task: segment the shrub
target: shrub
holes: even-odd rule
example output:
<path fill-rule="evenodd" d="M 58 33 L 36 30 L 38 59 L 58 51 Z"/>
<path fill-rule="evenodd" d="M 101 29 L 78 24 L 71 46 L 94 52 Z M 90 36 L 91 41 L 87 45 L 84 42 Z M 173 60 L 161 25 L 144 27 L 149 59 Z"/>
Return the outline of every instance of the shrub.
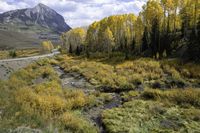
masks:
<path fill-rule="evenodd" d="M 80 133 L 97 133 L 97 129 L 96 129 L 87 121 L 82 118 L 78 115 L 71 112 L 65 112 L 64 114 L 60 116 L 59 120 L 61 123 L 65 128 L 66 129 L 69 131 Z"/>
<path fill-rule="evenodd" d="M 200 122 L 196 116 L 200 113 L 200 111 L 195 109 L 183 109 L 179 107 L 175 106 L 170 107 L 166 106 L 162 103 L 151 101 L 134 100 L 134 101 L 129 102 L 125 103 L 122 107 L 105 110 L 102 115 L 103 123 L 105 126 L 106 132 L 118 133 L 119 132 L 131 132 L 129 133 L 140 132 L 144 133 L 153 132 L 168 132 L 166 133 L 175 132 L 195 132 L 200 130 L 200 125 L 199 127 Z M 190 112 L 194 111 L 194 113 Z"/>
<path fill-rule="evenodd" d="M 100 101 L 104 102 L 108 102 L 112 100 L 113 98 L 112 94 L 106 93 L 100 93 L 99 98 Z M 97 96 L 96 98 L 98 98 Z"/>
<path fill-rule="evenodd" d="M 173 67 L 168 66 L 170 65 L 166 65 L 164 66 L 163 67 L 164 71 L 168 74 L 175 80 L 180 80 L 181 78 L 180 73 Z"/>
<path fill-rule="evenodd" d="M 130 78 L 129 80 L 131 80 L 129 81 L 135 85 L 139 85 L 143 83 L 144 81 L 143 82 L 144 79 L 138 74 L 133 74 Z"/>
<path fill-rule="evenodd" d="M 198 78 L 199 80 L 200 76 L 200 65 L 199 64 L 189 63 L 187 64 L 186 64 L 182 66 L 180 71 L 184 70 L 187 71 L 187 74 L 182 73 L 184 74 L 183 75 L 189 78 Z"/>
<path fill-rule="evenodd" d="M 9 58 L 10 54 L 9 56 L 9 51 L 7 51 L 3 50 L 3 52 L 1 49 L 0 54 L 0 59 L 4 59 Z"/>
<path fill-rule="evenodd" d="M 126 61 L 122 63 L 114 65 L 110 65 L 109 60 L 106 60 L 107 64 L 105 64 L 105 62 L 100 59 L 93 60 L 89 60 L 82 58 L 77 58 L 69 56 L 64 56 L 61 65 L 65 70 L 66 71 L 72 71 L 77 72 L 81 74 L 89 81 L 93 84 L 99 86 L 107 87 L 113 89 L 113 90 L 118 89 L 131 89 L 135 88 L 135 85 L 141 84 L 146 81 L 149 80 L 156 80 L 162 78 L 163 74 L 163 71 L 159 62 L 151 59 L 139 59 L 132 61 Z"/>
<path fill-rule="evenodd" d="M 126 92 L 122 93 L 122 97 L 124 101 L 129 101 L 136 97 L 138 97 L 140 95 L 138 91 L 128 91 L 130 92 Z"/>
<path fill-rule="evenodd" d="M 69 90 L 67 91 L 68 90 L 64 91 L 64 97 L 67 99 L 68 103 L 72 105 L 72 108 L 76 108 L 74 109 L 79 108 L 85 106 L 87 103 L 88 105 L 88 99 L 82 90 Z"/>
<path fill-rule="evenodd" d="M 48 96 L 58 95 L 62 96 L 63 91 L 62 90 L 61 86 L 58 82 L 54 81 L 50 81 L 52 82 L 47 82 L 34 86 L 33 88 L 35 92 L 36 93 L 42 95 L 50 95 Z"/>
<path fill-rule="evenodd" d="M 81 109 L 85 106 L 90 104 L 91 100 L 89 96 L 86 96 L 82 90 L 68 90 L 70 89 L 63 90 L 61 86 L 60 81 L 58 76 L 54 70 L 49 64 L 52 60 L 46 59 L 32 64 L 27 67 L 16 72 L 10 77 L 9 81 L 6 82 L 0 81 L 0 88 L 1 92 L 0 97 L 0 110 L 3 112 L 0 115 L 0 132 L 5 132 L 10 129 L 14 129 L 20 126 L 25 125 L 31 129 L 39 129 L 46 132 L 59 130 L 60 131 L 67 132 L 69 131 L 62 127 L 66 127 L 61 124 L 60 116 L 64 115 L 64 112 L 74 112 L 75 109 Z M 72 123 L 78 119 L 78 125 L 74 124 L 77 128 L 75 131 L 87 133 L 93 132 L 97 132 L 96 128 L 95 128 L 86 120 L 85 120 L 78 115 L 73 114 Z M 35 79 L 41 79 L 42 76 L 44 78 L 41 83 L 35 84 Z M 49 127 L 50 129 L 47 128 L 51 122 L 55 127 Z M 7 82 L 12 83 L 13 84 L 7 84 Z M 50 128 L 56 128 L 54 130 Z M 73 126 L 68 123 L 68 125 Z"/>
<path fill-rule="evenodd" d="M 68 108 L 70 109 L 69 105 L 66 104 L 66 100 L 61 97 L 54 95 L 55 96 L 44 95 L 40 95 L 36 93 L 34 93 L 31 89 L 25 88 L 24 89 L 20 89 L 15 92 L 15 103 L 20 106 L 23 111 L 29 114 L 38 114 L 45 118 L 50 118 L 54 115 L 62 113 L 62 112 Z"/>
<path fill-rule="evenodd" d="M 139 79 L 142 81 L 147 80 L 153 80 L 160 79 L 162 76 L 163 72 L 160 66 L 160 64 L 159 62 L 148 59 L 139 59 L 131 62 L 129 61 L 123 63 L 116 66 L 116 69 L 117 73 L 126 77 L 129 79 L 133 78 L 134 75 L 139 75 L 138 78 Z"/>
<path fill-rule="evenodd" d="M 0 79 L 0 93 L 1 91 L 0 96 L 0 108 L 2 108 L 6 107 L 9 103 L 10 94 L 11 92 L 8 87 L 8 83 L 5 81 L 1 81 Z M 1 118 L 1 113 L 0 116 Z"/>
<path fill-rule="evenodd" d="M 10 51 L 9 50 L 9 55 L 10 57 L 15 58 L 17 55 L 16 51 L 14 50 Z"/>
<path fill-rule="evenodd" d="M 200 107 L 200 90 L 196 89 L 189 89 L 181 90 L 177 89 L 165 91 L 158 90 L 154 90 L 148 89 L 149 90 L 145 90 L 145 91 L 142 95 L 143 98 L 148 99 L 156 100 L 160 100 L 164 101 L 165 100 L 171 102 L 175 104 L 182 105 L 182 106 L 189 105 L 197 107 Z"/>
<path fill-rule="evenodd" d="M 47 79 L 43 81 L 50 81 L 54 80 L 58 82 L 60 82 L 60 80 L 57 74 L 52 67 L 53 66 L 47 65 L 49 64 L 45 61 L 47 60 L 42 60 L 37 62 L 37 63 L 38 64 L 34 63 L 30 65 L 24 69 L 18 70 L 18 71 L 13 73 L 10 77 L 9 81 L 13 83 L 9 85 L 12 87 L 10 88 L 22 88 L 24 86 L 28 85 L 32 85 L 36 79 L 40 78 Z"/>

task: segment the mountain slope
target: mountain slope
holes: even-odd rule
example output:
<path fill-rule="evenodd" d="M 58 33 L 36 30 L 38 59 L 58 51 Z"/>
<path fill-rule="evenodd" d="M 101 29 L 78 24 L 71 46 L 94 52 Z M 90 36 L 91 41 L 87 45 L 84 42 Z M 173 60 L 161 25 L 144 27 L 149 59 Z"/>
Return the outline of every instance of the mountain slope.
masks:
<path fill-rule="evenodd" d="M 0 49 L 18 49 L 35 48 L 39 48 L 40 46 L 41 41 L 38 39 L 32 37 L 32 35 L 16 32 L 2 31 L 0 29 Z"/>
<path fill-rule="evenodd" d="M 47 6 L 42 4 L 39 4 L 33 8 L 22 9 L 10 11 L 0 14 L 0 23 L 5 24 L 17 25 L 32 26 L 39 26 L 50 29 L 55 32 L 59 33 L 67 31 L 71 29 L 65 22 L 64 18 L 55 11 Z"/>
<path fill-rule="evenodd" d="M 46 40 L 50 40 L 51 41 L 55 44 L 60 44 L 60 34 L 67 31 L 71 29 L 65 22 L 64 18 L 55 11 L 47 6 L 42 4 L 39 4 L 33 8 L 21 9 L 10 11 L 0 14 L 0 50 L 3 49 L 11 49 L 15 48 L 20 49 L 20 48 L 39 47 L 41 42 Z"/>

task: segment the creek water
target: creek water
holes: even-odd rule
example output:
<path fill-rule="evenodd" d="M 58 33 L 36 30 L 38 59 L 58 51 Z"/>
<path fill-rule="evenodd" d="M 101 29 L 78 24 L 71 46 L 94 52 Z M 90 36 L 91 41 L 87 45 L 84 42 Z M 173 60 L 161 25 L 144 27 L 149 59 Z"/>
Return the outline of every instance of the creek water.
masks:
<path fill-rule="evenodd" d="M 92 92 L 97 92 L 98 90 L 91 84 L 81 75 L 79 73 L 73 72 L 65 72 L 61 67 L 57 66 L 53 66 L 55 71 L 56 71 L 60 78 L 63 89 L 68 89 L 66 88 L 73 89 L 82 89 L 85 94 L 87 95 Z M 122 100 L 119 94 L 114 92 L 108 94 L 112 96 L 112 100 L 101 105 L 89 108 L 85 108 L 83 112 L 83 115 L 87 117 L 90 121 L 92 121 L 94 125 L 98 128 L 100 133 L 106 133 L 102 122 L 101 115 L 102 111 L 120 106 L 122 104 Z"/>

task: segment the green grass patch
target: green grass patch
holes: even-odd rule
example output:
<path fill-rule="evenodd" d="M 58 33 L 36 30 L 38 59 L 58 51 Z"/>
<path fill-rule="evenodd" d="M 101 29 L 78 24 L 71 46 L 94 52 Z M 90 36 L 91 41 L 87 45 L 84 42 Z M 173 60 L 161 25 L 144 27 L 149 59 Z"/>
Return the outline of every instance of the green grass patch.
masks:
<path fill-rule="evenodd" d="M 186 89 L 184 90 L 176 89 L 164 91 L 152 89 L 146 89 L 141 96 L 146 99 L 162 101 L 172 102 L 172 103 L 183 106 L 194 106 L 200 108 L 200 90 L 198 89 Z"/>
<path fill-rule="evenodd" d="M 200 129 L 200 122 L 198 114 L 199 115 L 200 111 L 196 109 L 190 108 L 192 109 L 184 109 L 177 106 L 168 107 L 161 103 L 152 101 L 135 100 L 135 101 L 130 102 L 126 103 L 121 107 L 120 108 L 116 108 L 104 111 L 102 115 L 104 126 L 105 124 L 106 130 L 107 132 L 112 133 L 126 132 L 131 133 L 136 133 L 134 132 L 141 133 L 158 132 L 162 133 L 181 132 L 198 132 Z"/>

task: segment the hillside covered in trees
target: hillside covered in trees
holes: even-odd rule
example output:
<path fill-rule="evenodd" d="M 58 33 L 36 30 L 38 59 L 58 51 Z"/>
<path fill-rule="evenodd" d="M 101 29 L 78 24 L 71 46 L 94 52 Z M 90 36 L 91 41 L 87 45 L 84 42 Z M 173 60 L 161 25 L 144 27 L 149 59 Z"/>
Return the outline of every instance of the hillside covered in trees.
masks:
<path fill-rule="evenodd" d="M 138 55 L 147 56 L 159 59 L 166 57 L 179 57 L 188 59 L 197 60 L 200 58 L 200 46 L 199 42 L 200 34 L 200 15 L 199 0 L 163 0 L 159 1 L 155 0 L 150 0 L 143 6 L 143 10 L 137 16 L 133 14 L 118 15 L 112 16 L 105 18 L 101 21 L 95 22 L 89 26 L 87 30 L 86 29 L 78 28 L 72 30 L 62 35 L 63 47 L 67 48 L 67 52 L 72 53 L 78 53 L 101 52 L 105 53 L 118 52 L 123 52 L 127 56 Z"/>

